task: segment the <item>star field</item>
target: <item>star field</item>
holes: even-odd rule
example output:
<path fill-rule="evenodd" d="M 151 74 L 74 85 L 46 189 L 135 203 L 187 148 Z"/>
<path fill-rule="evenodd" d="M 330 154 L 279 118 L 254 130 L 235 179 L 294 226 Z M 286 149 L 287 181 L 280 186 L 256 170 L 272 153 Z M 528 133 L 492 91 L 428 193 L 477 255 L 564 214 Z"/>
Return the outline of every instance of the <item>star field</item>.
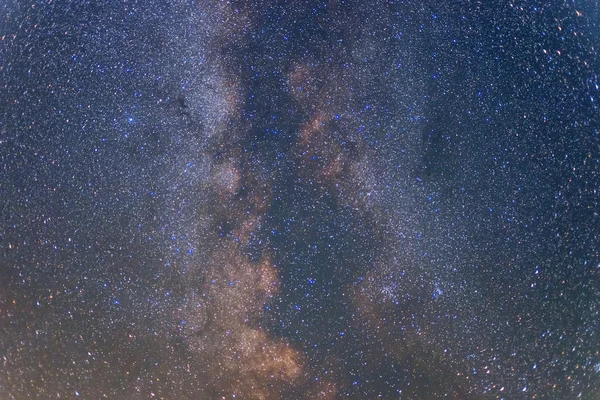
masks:
<path fill-rule="evenodd" d="M 600 399 L 600 78 L 600 6 L 593 2 L 510 2 L 316 1 L 9 1 L 0 7 L 0 399 L 341 399 Z"/>

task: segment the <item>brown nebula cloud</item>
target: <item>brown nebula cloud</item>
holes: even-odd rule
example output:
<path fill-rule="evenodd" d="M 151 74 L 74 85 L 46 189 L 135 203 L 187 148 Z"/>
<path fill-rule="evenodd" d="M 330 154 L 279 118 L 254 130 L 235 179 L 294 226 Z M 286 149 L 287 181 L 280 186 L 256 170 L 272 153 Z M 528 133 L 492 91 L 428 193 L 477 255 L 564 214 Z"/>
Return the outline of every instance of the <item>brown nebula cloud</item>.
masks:
<path fill-rule="evenodd" d="M 234 163 L 230 161 L 227 161 L 216 165 L 215 164 L 212 174 L 213 185 L 221 196 L 219 197 L 226 199 L 234 195 L 239 191 L 241 178 L 239 170 L 235 167 Z"/>
<path fill-rule="evenodd" d="M 189 301 L 183 313 L 186 320 L 184 334 L 188 341 L 189 351 L 210 379 L 208 392 L 218 398 L 235 396 L 244 399 L 277 399 L 302 373 L 302 362 L 300 354 L 284 341 L 273 338 L 261 328 L 259 320 L 263 307 L 278 290 L 278 274 L 267 256 L 255 263 L 249 261 L 240 251 L 238 246 L 231 242 L 224 243 L 209 256 L 205 265 L 199 266 L 197 273 L 204 273 L 204 282 L 195 290 L 190 291 Z"/>
<path fill-rule="evenodd" d="M 270 201 L 270 181 L 249 167 L 241 168 L 241 164 L 249 161 L 233 145 L 224 150 L 223 160 L 213 164 L 208 187 L 212 200 L 207 209 L 212 221 L 207 225 L 203 243 L 204 257 L 187 271 L 184 278 L 185 305 L 180 309 L 179 318 L 185 322 L 179 333 L 185 342 L 186 353 L 191 360 L 197 374 L 202 375 L 207 399 L 227 398 L 258 399 L 279 399 L 301 376 L 303 369 L 303 356 L 284 340 L 274 337 L 261 326 L 261 318 L 264 308 L 278 292 L 280 283 L 277 270 L 266 251 L 252 252 L 253 241 L 260 231 L 262 219 Z"/>
<path fill-rule="evenodd" d="M 211 175 L 207 189 L 213 195 L 207 211 L 212 221 L 206 229 L 203 246 L 205 253 L 201 260 L 188 271 L 184 279 L 186 305 L 180 309 L 180 319 L 186 322 L 179 333 L 184 339 L 188 355 L 193 361 L 196 371 L 204 377 L 207 398 L 216 398 L 269 399 L 283 398 L 283 393 L 290 389 L 301 376 L 303 369 L 303 356 L 284 340 L 274 337 L 261 326 L 261 318 L 264 308 L 279 291 L 278 272 L 266 251 L 251 252 L 254 241 L 260 231 L 262 220 L 270 203 L 270 181 L 248 165 L 252 165 L 251 160 L 232 145 L 223 152 L 222 160 L 213 164 Z"/>
<path fill-rule="evenodd" d="M 299 128 L 296 149 L 298 167 L 303 178 L 319 187 L 321 191 L 333 194 L 340 203 L 357 209 L 361 208 L 364 202 L 359 172 L 365 157 L 365 149 L 357 130 L 354 111 L 353 76 L 339 68 L 307 62 L 293 67 L 288 76 L 289 90 L 297 104 L 307 116 Z"/>

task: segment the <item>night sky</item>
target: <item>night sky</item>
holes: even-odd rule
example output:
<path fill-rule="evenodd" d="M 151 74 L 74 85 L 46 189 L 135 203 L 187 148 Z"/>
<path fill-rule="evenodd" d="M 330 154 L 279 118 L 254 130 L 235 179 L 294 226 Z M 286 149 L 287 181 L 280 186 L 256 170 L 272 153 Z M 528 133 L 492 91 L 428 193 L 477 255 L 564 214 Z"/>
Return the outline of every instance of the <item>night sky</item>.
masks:
<path fill-rule="evenodd" d="M 279 1 L 159 0 L 131 1 L 1 0 L 0 9 L 0 399 L 169 399 L 352 399 L 455 400 L 600 399 L 600 3 L 596 1 L 432 1 Z"/>

